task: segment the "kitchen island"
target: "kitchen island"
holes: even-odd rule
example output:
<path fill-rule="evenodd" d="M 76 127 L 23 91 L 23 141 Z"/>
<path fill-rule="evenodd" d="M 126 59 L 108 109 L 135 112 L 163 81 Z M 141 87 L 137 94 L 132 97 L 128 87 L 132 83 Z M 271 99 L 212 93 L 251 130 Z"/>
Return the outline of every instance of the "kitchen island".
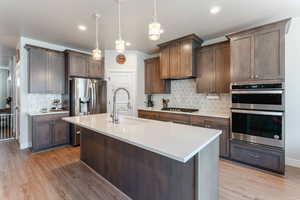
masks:
<path fill-rule="evenodd" d="M 163 122 L 132 117 L 121 117 L 118 124 L 113 124 L 111 119 L 108 114 L 98 114 L 96 115 L 69 117 L 63 119 L 80 127 L 81 127 L 81 148 L 80 159 L 87 165 L 131 198 L 135 200 L 218 200 L 218 178 L 219 142 L 220 130 L 209 129 L 178 124 L 167 122 Z"/>

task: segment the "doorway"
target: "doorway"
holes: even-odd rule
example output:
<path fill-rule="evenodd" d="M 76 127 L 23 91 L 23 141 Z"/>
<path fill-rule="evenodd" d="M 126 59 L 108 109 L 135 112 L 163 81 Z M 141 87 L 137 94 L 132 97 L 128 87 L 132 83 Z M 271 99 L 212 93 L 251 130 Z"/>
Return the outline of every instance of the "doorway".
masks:
<path fill-rule="evenodd" d="M 16 136 L 14 128 L 14 123 L 13 102 L 12 104 L 13 98 L 12 87 L 13 83 L 12 79 L 14 60 L 15 59 L 11 56 L 1 56 L 0 59 L 0 113 L 0 141 L 4 141 L 14 139 L 16 138 Z"/>

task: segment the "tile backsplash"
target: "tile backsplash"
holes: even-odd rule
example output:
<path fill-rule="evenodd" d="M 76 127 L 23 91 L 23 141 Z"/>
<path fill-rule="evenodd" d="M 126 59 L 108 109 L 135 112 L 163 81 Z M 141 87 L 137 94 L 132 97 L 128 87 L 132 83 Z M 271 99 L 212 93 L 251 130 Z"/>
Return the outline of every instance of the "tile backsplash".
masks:
<path fill-rule="evenodd" d="M 213 112 L 228 113 L 230 109 L 230 94 L 222 94 L 216 99 L 212 99 L 208 98 L 206 94 L 200 94 L 196 93 L 196 79 L 187 79 L 185 80 L 172 80 L 171 85 L 171 94 L 165 94 L 153 95 L 152 98 L 155 108 L 162 108 L 161 99 L 164 98 L 170 99 L 169 106 L 170 107 L 196 108 L 202 111 Z"/>
<path fill-rule="evenodd" d="M 27 96 L 28 108 L 28 112 L 39 112 L 42 108 L 46 108 L 50 109 L 53 106 L 52 103 L 54 99 L 62 99 L 62 96 L 59 94 L 28 94 Z"/>

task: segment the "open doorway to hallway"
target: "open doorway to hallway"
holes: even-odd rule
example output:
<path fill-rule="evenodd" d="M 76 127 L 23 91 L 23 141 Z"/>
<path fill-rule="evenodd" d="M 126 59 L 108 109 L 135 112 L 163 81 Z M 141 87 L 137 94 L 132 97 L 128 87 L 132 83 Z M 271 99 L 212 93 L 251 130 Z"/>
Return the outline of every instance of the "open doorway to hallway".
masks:
<path fill-rule="evenodd" d="M 17 134 L 15 126 L 16 121 L 15 114 L 15 108 L 14 104 L 15 100 L 14 83 L 15 83 L 14 79 L 15 75 L 15 56 L 11 54 L 12 50 L 6 50 L 2 46 L 0 49 L 0 141 L 4 141 L 9 140 L 16 139 L 16 134 Z"/>

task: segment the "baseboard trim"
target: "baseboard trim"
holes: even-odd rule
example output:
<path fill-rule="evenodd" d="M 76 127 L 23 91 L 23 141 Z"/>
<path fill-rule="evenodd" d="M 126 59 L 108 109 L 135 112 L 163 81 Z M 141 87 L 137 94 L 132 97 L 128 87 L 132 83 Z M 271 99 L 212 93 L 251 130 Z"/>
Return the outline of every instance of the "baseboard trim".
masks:
<path fill-rule="evenodd" d="M 286 158 L 286 165 L 298 168 L 300 168 L 300 160 L 295 159 L 291 158 Z"/>

